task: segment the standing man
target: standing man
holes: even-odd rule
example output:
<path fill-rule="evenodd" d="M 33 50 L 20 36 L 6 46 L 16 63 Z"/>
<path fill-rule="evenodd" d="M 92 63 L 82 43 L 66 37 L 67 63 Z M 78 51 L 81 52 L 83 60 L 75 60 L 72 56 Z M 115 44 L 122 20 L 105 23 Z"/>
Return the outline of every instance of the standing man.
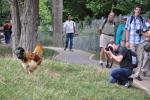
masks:
<path fill-rule="evenodd" d="M 146 23 L 144 19 L 140 14 L 141 14 L 141 7 L 140 5 L 136 5 L 134 9 L 134 14 L 132 16 L 128 17 L 127 22 L 125 27 L 126 31 L 126 47 L 131 49 L 133 51 L 137 53 L 138 60 L 139 64 L 138 62 L 138 67 L 135 73 L 135 79 L 139 79 L 137 80 L 142 81 L 141 76 L 140 78 L 142 64 L 143 62 L 143 58 L 144 48 L 143 50 L 144 43 L 144 39 L 142 33 L 145 29 L 146 31 L 147 26 L 146 28 Z"/>
<path fill-rule="evenodd" d="M 73 38 L 76 31 L 76 26 L 74 21 L 72 21 L 72 16 L 70 15 L 69 14 L 68 19 L 64 24 L 64 31 L 66 34 L 66 40 L 65 44 L 66 42 L 64 50 L 66 50 L 68 47 L 68 43 L 70 42 L 69 48 L 71 52 L 72 51 L 74 50 L 72 50 L 73 44 Z"/>
<path fill-rule="evenodd" d="M 111 11 L 109 14 L 107 19 L 103 21 L 99 28 L 100 40 L 99 47 L 100 45 L 100 61 L 99 62 L 100 66 L 102 66 L 103 68 L 104 64 L 106 64 L 104 61 L 105 56 L 104 53 L 104 49 L 108 43 L 112 40 L 114 40 L 115 32 L 115 24 L 114 20 L 115 16 L 115 13 Z"/>

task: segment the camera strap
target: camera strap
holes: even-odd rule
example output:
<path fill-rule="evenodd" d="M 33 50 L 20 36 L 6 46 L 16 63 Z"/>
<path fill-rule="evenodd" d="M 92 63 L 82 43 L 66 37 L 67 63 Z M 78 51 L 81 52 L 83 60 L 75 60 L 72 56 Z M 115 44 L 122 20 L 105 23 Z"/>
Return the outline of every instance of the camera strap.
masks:
<path fill-rule="evenodd" d="M 136 20 L 135 16 L 131 16 L 130 22 L 131 24 L 133 19 L 134 23 L 134 29 L 135 31 L 134 30 L 135 34 L 137 29 L 136 28 L 137 24 L 136 26 L 136 22 L 137 18 Z M 142 28 L 143 25 L 143 19 L 140 15 L 139 17 L 140 25 L 140 31 L 143 27 Z M 140 37 L 139 41 L 140 43 L 141 39 L 141 35 L 139 35 L 139 39 Z M 134 38 L 134 43 L 135 41 L 135 36 Z M 140 33 L 137 34 L 141 34 L 141 30 Z M 141 23 L 142 23 L 142 24 L 141 25 Z"/>

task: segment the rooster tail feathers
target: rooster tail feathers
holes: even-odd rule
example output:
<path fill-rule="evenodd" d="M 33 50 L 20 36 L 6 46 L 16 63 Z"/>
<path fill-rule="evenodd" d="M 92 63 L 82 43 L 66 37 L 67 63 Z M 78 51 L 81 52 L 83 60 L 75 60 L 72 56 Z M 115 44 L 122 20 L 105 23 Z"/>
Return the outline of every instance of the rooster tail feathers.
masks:
<path fill-rule="evenodd" d="M 34 53 L 38 54 L 36 55 L 41 55 L 43 51 L 43 45 L 41 44 L 37 44 L 33 52 Z"/>

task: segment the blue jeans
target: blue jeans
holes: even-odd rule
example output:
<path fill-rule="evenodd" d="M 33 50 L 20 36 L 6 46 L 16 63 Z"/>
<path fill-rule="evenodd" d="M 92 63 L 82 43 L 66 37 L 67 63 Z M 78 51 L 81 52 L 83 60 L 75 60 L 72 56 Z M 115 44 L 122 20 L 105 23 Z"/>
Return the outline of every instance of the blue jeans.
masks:
<path fill-rule="evenodd" d="M 73 41 L 74 33 L 67 33 L 66 36 L 66 43 L 65 48 L 68 48 L 68 43 L 70 42 L 69 50 L 70 49 L 72 49 L 73 45 Z"/>
<path fill-rule="evenodd" d="M 5 31 L 4 33 L 5 37 L 5 41 L 7 44 L 10 43 L 11 37 L 11 31 Z"/>
<path fill-rule="evenodd" d="M 110 83 L 117 83 L 123 85 L 127 82 L 129 81 L 129 77 L 132 73 L 132 70 L 131 69 L 123 68 L 116 68 L 112 69 L 112 70 L 110 74 L 112 78 L 110 81 Z"/>

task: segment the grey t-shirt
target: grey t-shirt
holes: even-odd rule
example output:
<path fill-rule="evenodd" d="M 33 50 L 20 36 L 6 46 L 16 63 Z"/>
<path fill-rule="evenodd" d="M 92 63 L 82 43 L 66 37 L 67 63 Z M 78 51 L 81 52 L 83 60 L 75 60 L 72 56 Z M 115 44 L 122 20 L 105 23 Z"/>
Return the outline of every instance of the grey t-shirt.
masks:
<path fill-rule="evenodd" d="M 115 26 L 114 23 L 111 23 L 107 21 L 107 22 L 105 23 L 105 20 L 101 24 L 100 26 L 99 29 L 102 29 L 102 33 L 104 33 L 104 34 L 108 34 L 108 35 L 115 35 Z M 104 27 L 103 27 L 103 24 L 105 23 Z M 103 30 L 102 27 L 103 27 Z"/>

